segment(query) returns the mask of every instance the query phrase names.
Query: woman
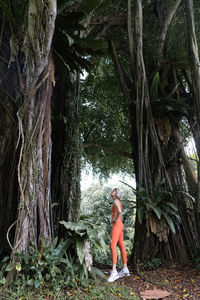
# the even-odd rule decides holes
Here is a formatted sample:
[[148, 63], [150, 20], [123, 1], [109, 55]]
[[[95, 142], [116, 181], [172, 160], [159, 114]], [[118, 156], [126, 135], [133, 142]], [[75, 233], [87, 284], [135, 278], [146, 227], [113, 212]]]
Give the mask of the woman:
[[[130, 276], [129, 269], [128, 271], [127, 264], [127, 256], [124, 244], [123, 237], [124, 226], [122, 220], [122, 206], [120, 200], [122, 196], [122, 194], [120, 190], [116, 188], [111, 192], [110, 196], [111, 196], [113, 200], [112, 211], [112, 225], [113, 223], [111, 234], [111, 242], [110, 246], [112, 257], [112, 270], [108, 279], [108, 282], [112, 282], [121, 277], [126, 276]], [[118, 246], [120, 250], [123, 264], [123, 266], [122, 270], [118, 273], [116, 268], [117, 260], [117, 255], [116, 246]]]

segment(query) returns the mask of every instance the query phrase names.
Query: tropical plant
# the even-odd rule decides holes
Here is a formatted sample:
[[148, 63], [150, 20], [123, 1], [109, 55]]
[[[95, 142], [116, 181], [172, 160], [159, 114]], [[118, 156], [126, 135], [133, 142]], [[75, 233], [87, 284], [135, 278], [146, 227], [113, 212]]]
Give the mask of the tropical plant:
[[91, 55], [96, 55], [103, 54], [106, 50], [108, 46], [107, 42], [101, 39], [96, 39], [88, 36], [88, 24], [87, 19], [90, 14], [101, 4], [101, 0], [90, 1], [92, 0], [87, 0], [79, 4], [76, 9], [72, 9], [70, 5], [66, 5], [65, 1], [58, 4], [58, 13], [56, 21], [55, 32], [53, 42], [53, 51], [55, 62], [58, 68], [61, 67], [62, 74], [65, 67], [67, 71], [77, 70], [82, 72], [85, 68], [87, 71], [90, 64], [90, 59]]
[[145, 269], [155, 270], [162, 264], [162, 260], [159, 258], [153, 258], [153, 259], [145, 263], [144, 266]]
[[34, 245], [30, 245], [28, 255], [23, 252], [16, 252], [17, 260], [8, 264], [9, 257], [4, 258], [1, 265], [0, 280], [0, 284], [5, 284], [5, 274], [14, 269], [18, 272], [19, 280], [25, 281], [27, 285], [37, 288], [41, 286], [57, 288], [59, 286], [75, 286], [79, 284], [84, 286], [89, 284], [88, 278], [90, 273], [92, 277], [97, 275], [104, 277], [104, 274], [99, 270], [91, 266], [93, 261], [88, 262], [88, 254], [86, 250], [86, 243], [90, 242], [93, 247], [97, 247], [105, 249], [104, 240], [104, 231], [92, 223], [86, 216], [82, 216], [80, 221], [76, 223], [61, 221], [60, 223], [64, 225], [67, 230], [68, 239], [58, 242], [58, 238], [55, 238], [53, 242], [50, 245], [46, 244], [42, 252], [35, 249]]
[[150, 95], [151, 105], [154, 117], [155, 116], [167, 116], [172, 113], [182, 116], [192, 116], [194, 113], [194, 108], [190, 105], [188, 103], [187, 98], [177, 98], [175, 94], [176, 94], [178, 87], [178, 85], [175, 86], [170, 93], [169, 93], [165, 96], [164, 97], [159, 95], [159, 89], [162, 84], [163, 86], [163, 84], [160, 79], [160, 75], [157, 71], [153, 78], [150, 90]]
[[87, 240], [90, 243], [91, 247], [91, 251], [98, 248], [99, 249], [105, 249], [105, 238], [107, 234], [106, 229], [100, 225], [98, 225], [95, 221], [95, 217], [81, 215], [79, 221], [75, 223], [76, 222], [70, 222], [60, 221], [60, 224], [64, 225], [64, 226], [67, 230], [67, 234], [72, 242], [71, 246], [72, 248], [77, 250], [75, 250], [75, 251], [80, 264], [82, 265], [84, 261], [84, 258], [85, 244]]
[[[16, 252], [17, 262], [12, 262], [6, 266], [6, 262], [9, 258], [7, 257], [4, 259], [2, 267], [2, 273], [8, 272], [14, 269], [16, 269], [18, 273], [19, 280], [24, 281], [24, 278], [27, 286], [32, 286], [36, 288], [40, 286], [50, 287], [48, 286], [57, 287], [58, 285], [75, 286], [76, 284], [76, 275], [77, 269], [73, 264], [69, 256], [66, 252], [71, 240], [62, 241], [57, 246], [57, 238], [49, 245], [45, 245], [42, 256], [40, 252], [35, 249], [34, 245], [29, 245], [29, 253], [28, 255], [23, 252]], [[3, 277], [2, 279], [2, 283], [6, 283]]]
[[150, 237], [150, 230], [157, 236], [160, 241], [168, 242], [168, 237], [170, 230], [173, 234], [177, 233], [175, 227], [179, 225], [180, 219], [177, 206], [171, 201], [172, 195], [170, 191], [163, 190], [163, 185], [165, 181], [164, 179], [155, 185], [152, 197], [148, 194], [147, 190], [143, 187], [138, 188], [137, 190], [130, 186], [134, 192], [139, 198], [139, 202], [137, 212], [139, 223], [142, 224], [145, 217], [147, 228], [147, 233]]

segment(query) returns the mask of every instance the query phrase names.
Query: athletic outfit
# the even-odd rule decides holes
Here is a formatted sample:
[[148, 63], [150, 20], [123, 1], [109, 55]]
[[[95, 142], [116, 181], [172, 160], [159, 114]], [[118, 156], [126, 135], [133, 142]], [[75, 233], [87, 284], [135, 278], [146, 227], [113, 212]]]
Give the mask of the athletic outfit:
[[[121, 213], [119, 213], [117, 208], [113, 203], [112, 210], [112, 219], [116, 219], [117, 215], [118, 214], [119, 214], [117, 220], [113, 224], [111, 234], [111, 242], [110, 246], [112, 257], [112, 264], [115, 265], [117, 264], [117, 255], [116, 246], [118, 246], [120, 250], [123, 264], [127, 264], [127, 256], [124, 244], [123, 237], [124, 225], [123, 225]], [[127, 267], [123, 267], [119, 273], [118, 273], [116, 269], [111, 271], [110, 275], [108, 279], [108, 282], [113, 282], [119, 278], [125, 276], [131, 276]], [[122, 211], [122, 206], [120, 201], [120, 207]]]
[[[115, 223], [113, 223], [111, 234], [111, 242], [110, 246], [112, 257], [112, 264], [116, 264], [117, 262], [117, 255], [116, 246], [118, 246], [120, 250], [123, 264], [127, 264], [127, 257], [123, 239], [124, 224], [122, 222], [121, 212]], [[112, 210], [112, 219], [115, 219], [117, 215], [117, 211], [118, 212], [116, 207], [113, 203]], [[120, 202], [120, 207], [122, 210], [122, 206]]]

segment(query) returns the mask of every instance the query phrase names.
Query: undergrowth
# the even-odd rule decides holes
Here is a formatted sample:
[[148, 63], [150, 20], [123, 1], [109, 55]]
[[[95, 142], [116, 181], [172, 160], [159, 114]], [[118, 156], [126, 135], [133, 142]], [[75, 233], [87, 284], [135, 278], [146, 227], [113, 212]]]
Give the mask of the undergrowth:
[[59, 300], [64, 300], [68, 299], [75, 300], [107, 300], [118, 299], [135, 300], [139, 300], [140, 298], [132, 289], [131, 287], [124, 286], [117, 283], [113, 283], [111, 284], [101, 280], [95, 279], [96, 280], [91, 280], [89, 285], [87, 288], [79, 287], [75, 289], [64, 289], [64, 288], [56, 290], [52, 290], [45, 288], [41, 288], [37, 289], [29, 287], [28, 288], [24, 285], [22, 285], [18, 282], [17, 282], [9, 288], [5, 289], [0, 289], [0, 299], [3, 300], [40, 300], [44, 299]]

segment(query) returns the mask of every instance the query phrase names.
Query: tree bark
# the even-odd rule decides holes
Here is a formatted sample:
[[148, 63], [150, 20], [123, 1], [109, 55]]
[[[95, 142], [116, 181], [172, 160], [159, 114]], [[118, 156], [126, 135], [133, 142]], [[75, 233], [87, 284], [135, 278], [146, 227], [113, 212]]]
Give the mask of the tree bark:
[[51, 57], [51, 46], [56, 15], [56, 0], [47, 1], [37, 0], [31, 0], [28, 4], [27, 26], [25, 23], [25, 30], [23, 42], [20, 50], [23, 55], [15, 58], [21, 67], [23, 60], [23, 74], [18, 74], [21, 79], [21, 96], [23, 100], [22, 104], [17, 114], [20, 140], [19, 145], [20, 149], [18, 167], [18, 180], [20, 195], [20, 201], [18, 207], [18, 213], [16, 229], [12, 255], [14, 259], [15, 251], [23, 251], [26, 253], [32, 241], [37, 249], [38, 245], [43, 247], [45, 241], [50, 243], [52, 235], [52, 230], [50, 222], [50, 187], [51, 165], [51, 126], [50, 122], [51, 110], [51, 104], [52, 84], [54, 76], [54, 69]]
[[[15, 99], [15, 85], [17, 84], [13, 75], [14, 71], [12, 68], [8, 71], [7, 67], [8, 63], [3, 63], [1, 60], [0, 65], [0, 76], [1, 80], [0, 95], [0, 233], [1, 231], [0, 240], [1, 249], [4, 249], [8, 254], [10, 251], [7, 241], [6, 237], [8, 228], [14, 223], [16, 219], [17, 203], [18, 193], [17, 172], [18, 154], [18, 150], [16, 150], [18, 134], [17, 130], [16, 103], [12, 100]], [[14, 230], [11, 230], [9, 238], [12, 244], [14, 239]], [[1, 47], [0, 50], [0, 54], [3, 58], [4, 55]]]
[[[65, 235], [65, 229], [62, 225], [58, 225], [60, 220], [71, 221], [75, 221], [79, 218], [80, 195], [80, 160], [81, 156], [80, 151], [79, 120], [80, 99], [79, 94], [79, 73], [74, 70], [74, 74], [70, 73], [65, 77], [60, 79], [55, 89], [53, 105], [54, 120], [53, 123], [53, 132], [52, 173], [52, 202], [56, 204], [53, 216], [56, 233], [62, 239]], [[59, 118], [56, 116], [62, 116]]]
[[[195, 106], [195, 114], [197, 125], [197, 131], [196, 135], [198, 141], [196, 146], [198, 150], [199, 161], [200, 160], [199, 151], [200, 127], [200, 63], [198, 51], [198, 47], [195, 29], [194, 14], [193, 0], [186, 0], [187, 16], [187, 21], [188, 39], [189, 53], [191, 64], [192, 81], [193, 91], [193, 95]], [[196, 216], [197, 220], [196, 220], [199, 225], [200, 221], [200, 214], [199, 216], [200, 208], [200, 164], [198, 164], [198, 186], [197, 195], [195, 203], [196, 210], [197, 214]], [[198, 225], [198, 227], [198, 232], [199, 238], [200, 240], [200, 229]]]
[[175, 15], [177, 9], [182, 0], [177, 0], [165, 19], [161, 34], [158, 47], [158, 64], [159, 66], [163, 58], [163, 52], [164, 44], [168, 28], [172, 20], [174, 15]]
[[[137, 187], [141, 186], [145, 188], [148, 193], [149, 197], [153, 196], [154, 185], [164, 177], [166, 180], [166, 187], [171, 190], [175, 187], [171, 180], [170, 175], [166, 169], [167, 160], [163, 156], [165, 151], [164, 149], [167, 145], [164, 146], [159, 135], [159, 126], [156, 122], [156, 118], [152, 114], [145, 64], [143, 56], [143, 23], [142, 0], [137, 0], [134, 33], [131, 26], [130, 1], [128, 1], [128, 13], [129, 39], [130, 39], [129, 46], [134, 48], [134, 52], [130, 47], [131, 73], [135, 75], [130, 79], [125, 72], [119, 60], [116, 49], [113, 42], [111, 44], [112, 55], [114, 60], [117, 73], [120, 81], [131, 126], [131, 139]], [[141, 225], [136, 215], [134, 245], [133, 250], [130, 258], [130, 262], [136, 263], [137, 260], [146, 260], [150, 259], [159, 253], [159, 255], [165, 252], [165, 259], [177, 260], [177, 253], [172, 245], [183, 242], [182, 235], [178, 236], [173, 241], [173, 237], [170, 233], [168, 244], [160, 243], [154, 233], [148, 232], [149, 220], [144, 220]], [[180, 255], [186, 261], [186, 253], [184, 248]], [[142, 199], [137, 198], [137, 206]], [[177, 176], [181, 177], [181, 174], [176, 172]], [[133, 40], [132, 34], [134, 34], [135, 39]]]

